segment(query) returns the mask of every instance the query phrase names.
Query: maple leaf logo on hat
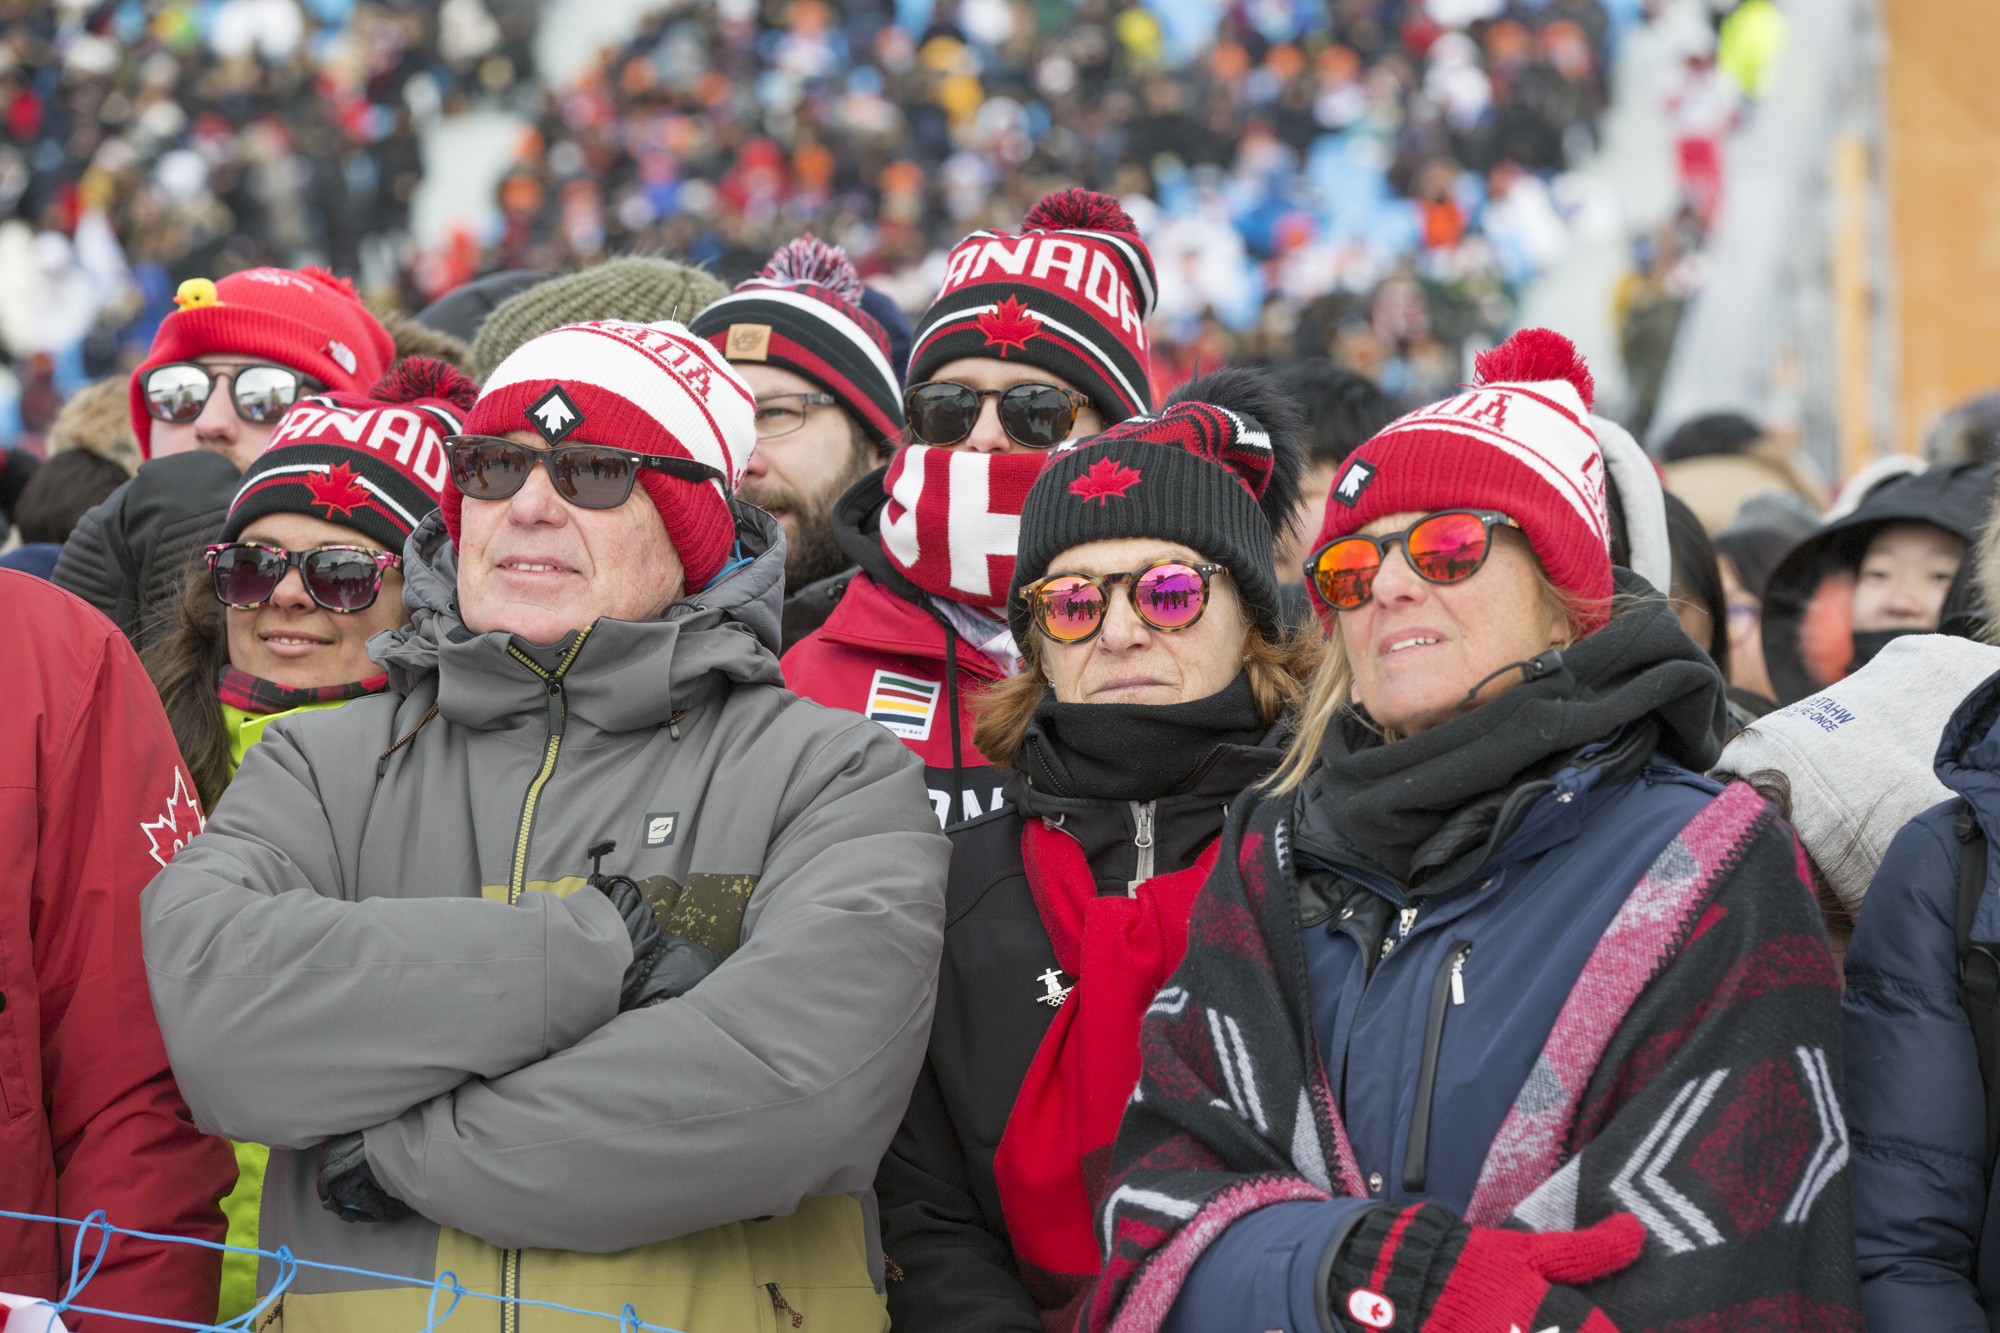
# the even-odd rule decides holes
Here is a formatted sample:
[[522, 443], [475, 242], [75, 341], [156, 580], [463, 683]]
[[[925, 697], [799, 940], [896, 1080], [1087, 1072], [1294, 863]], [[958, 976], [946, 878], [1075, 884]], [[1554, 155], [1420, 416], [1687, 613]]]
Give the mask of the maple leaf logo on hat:
[[1094, 500], [1103, 507], [1111, 497], [1124, 498], [1129, 488], [1143, 479], [1141, 471], [1126, 466], [1115, 459], [1106, 457], [1092, 464], [1085, 474], [1074, 479], [1069, 486], [1070, 493], [1082, 497], [1084, 504]]
[[1010, 297], [990, 311], [980, 314], [974, 322], [987, 339], [987, 345], [1000, 347], [1003, 355], [1009, 346], [1024, 351], [1028, 341], [1040, 335], [1042, 331], [1039, 321], [1033, 317], [1016, 297]]
[[312, 498], [310, 503], [325, 507], [330, 520], [337, 512], [344, 516], [352, 513], [355, 508], [371, 503], [371, 493], [359, 483], [351, 466], [345, 462], [330, 467], [319, 473], [307, 475], [304, 480]]

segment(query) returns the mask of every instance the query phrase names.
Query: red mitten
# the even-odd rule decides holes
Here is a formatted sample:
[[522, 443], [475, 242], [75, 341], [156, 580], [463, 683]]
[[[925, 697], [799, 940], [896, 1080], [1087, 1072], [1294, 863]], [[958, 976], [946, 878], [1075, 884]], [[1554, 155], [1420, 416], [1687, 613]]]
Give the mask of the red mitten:
[[1379, 1208], [1359, 1225], [1333, 1262], [1327, 1296], [1332, 1313], [1350, 1330], [1447, 1333], [1617, 1333], [1617, 1329], [1595, 1305], [1570, 1288], [1618, 1272], [1638, 1258], [1645, 1236], [1644, 1226], [1630, 1214], [1617, 1214], [1583, 1231], [1535, 1233], [1471, 1226], [1441, 1204], [1422, 1204], [1399, 1210]]

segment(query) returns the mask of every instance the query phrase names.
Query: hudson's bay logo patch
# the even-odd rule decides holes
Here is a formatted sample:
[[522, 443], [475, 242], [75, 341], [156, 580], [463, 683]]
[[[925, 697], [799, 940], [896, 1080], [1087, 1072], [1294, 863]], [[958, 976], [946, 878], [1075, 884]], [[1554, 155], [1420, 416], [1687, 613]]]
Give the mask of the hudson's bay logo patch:
[[905, 739], [923, 740], [928, 738], [942, 687], [940, 683], [880, 670], [872, 677], [864, 716], [885, 726], [894, 734]]

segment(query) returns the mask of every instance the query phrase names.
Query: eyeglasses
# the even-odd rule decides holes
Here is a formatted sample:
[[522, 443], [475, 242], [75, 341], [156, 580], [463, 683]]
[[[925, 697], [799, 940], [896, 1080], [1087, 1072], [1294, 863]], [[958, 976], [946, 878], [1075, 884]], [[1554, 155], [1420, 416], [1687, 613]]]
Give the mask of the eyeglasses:
[[338, 614], [366, 610], [377, 600], [385, 570], [402, 568], [401, 555], [360, 546], [334, 545], [295, 551], [256, 542], [228, 542], [210, 545], [204, 550], [215, 598], [232, 609], [250, 609], [268, 603], [292, 566], [298, 567], [306, 593], [320, 607]]
[[291, 368], [268, 363], [213, 369], [190, 361], [160, 365], [147, 372], [142, 391], [150, 417], [163, 422], [182, 425], [198, 418], [212, 394], [217, 379], [228, 378], [231, 401], [240, 419], [255, 425], [274, 425], [307, 391], [318, 392], [325, 388], [317, 381]]
[[1002, 430], [1014, 442], [1030, 449], [1047, 450], [1069, 438], [1079, 411], [1089, 400], [1077, 391], [1045, 383], [1020, 383], [1001, 390], [979, 390], [953, 382], [931, 381], [909, 387], [905, 396], [906, 415], [916, 439], [930, 445], [954, 445], [968, 438], [975, 427], [987, 397], [998, 397], [998, 417]]
[[836, 405], [838, 400], [830, 394], [801, 392], [775, 395], [757, 399], [755, 414], [756, 431], [758, 439], [771, 439], [791, 434], [802, 428], [812, 407]]
[[1107, 615], [1112, 585], [1125, 582], [1134, 611], [1142, 622], [1157, 630], [1169, 633], [1189, 629], [1201, 619], [1206, 607], [1212, 577], [1227, 571], [1224, 565], [1169, 559], [1156, 560], [1136, 571], [1099, 576], [1077, 573], [1054, 574], [1024, 588], [1020, 595], [1030, 603], [1033, 622], [1045, 637], [1062, 644], [1084, 643], [1101, 632]]
[[1335, 539], [1316, 551], [1304, 564], [1305, 574], [1328, 604], [1338, 610], [1354, 610], [1372, 598], [1372, 585], [1391, 544], [1401, 543], [1411, 569], [1428, 582], [1445, 586], [1467, 580], [1482, 567], [1492, 548], [1492, 532], [1495, 526], [1521, 527], [1513, 518], [1501, 512], [1469, 509], [1430, 513], [1404, 531], [1375, 537], [1355, 535]]
[[457, 435], [444, 438], [451, 476], [456, 487], [466, 498], [499, 501], [517, 494], [538, 462], [543, 466], [558, 495], [573, 506], [586, 509], [616, 509], [630, 496], [640, 468], [648, 468], [697, 483], [722, 479], [720, 471], [687, 458], [646, 454], [606, 446], [584, 445], [537, 449], [502, 438], [479, 435]]

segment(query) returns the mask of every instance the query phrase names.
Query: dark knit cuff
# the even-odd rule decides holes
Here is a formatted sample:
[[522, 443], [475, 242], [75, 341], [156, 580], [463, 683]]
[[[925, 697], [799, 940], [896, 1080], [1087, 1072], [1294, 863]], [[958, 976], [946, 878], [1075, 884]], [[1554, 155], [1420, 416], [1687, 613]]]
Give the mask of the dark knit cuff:
[[[1439, 1204], [1422, 1204], [1399, 1209], [1384, 1207], [1368, 1213], [1331, 1263], [1331, 1280], [1326, 1295], [1339, 1327], [1372, 1333], [1384, 1328], [1415, 1333], [1438, 1300], [1463, 1248], [1470, 1230], [1453, 1211]], [[1394, 1306], [1394, 1323], [1385, 1326], [1364, 1324], [1352, 1316], [1350, 1300], [1357, 1290], [1383, 1297]]]

